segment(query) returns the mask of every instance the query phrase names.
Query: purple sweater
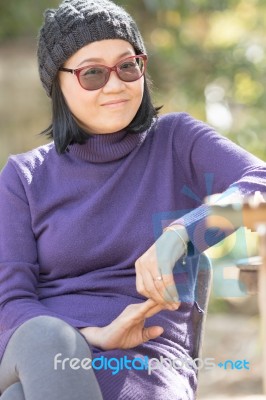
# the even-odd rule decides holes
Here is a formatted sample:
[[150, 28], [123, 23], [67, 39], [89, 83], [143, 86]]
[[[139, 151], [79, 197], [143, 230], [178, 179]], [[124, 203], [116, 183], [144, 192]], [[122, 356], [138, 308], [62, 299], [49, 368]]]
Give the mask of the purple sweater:
[[[191, 354], [191, 313], [195, 306], [193, 294], [197, 269], [197, 257], [192, 255], [207, 248], [206, 241], [196, 241], [204, 229], [205, 206], [200, 205], [206, 195], [225, 191], [233, 183], [244, 193], [249, 194], [257, 190], [266, 191], [266, 164], [216, 133], [207, 125], [183, 113], [173, 113], [160, 117], [150, 130], [141, 134], [130, 134], [125, 131], [106, 135], [92, 135], [84, 146], [76, 144], [69, 146], [69, 152], [59, 156], [56, 152], [53, 142], [26, 153], [10, 157], [0, 176], [0, 356], [2, 356], [9, 338], [19, 325], [34, 316], [47, 315], [59, 317], [75, 327], [96, 326], [105, 326], [118, 316], [127, 305], [145, 300], [136, 292], [134, 263], [154, 242], [161, 234], [164, 227], [186, 215], [181, 221], [186, 225], [191, 240], [189, 261], [185, 267], [177, 263], [177, 286], [181, 296], [182, 304], [178, 311], [162, 311], [147, 321], [147, 325], [162, 325], [165, 330], [161, 337], [130, 350], [103, 351], [94, 347], [95, 355], [103, 354], [110, 357], [145, 355], [157, 358], [161, 355], [172, 358]], [[167, 370], [155, 371], [150, 377], [143, 371], [123, 371], [114, 377], [110, 371], [95, 371], [106, 400], [126, 399], [177, 399], [177, 392], [182, 400], [193, 398], [196, 385], [196, 372], [191, 368], [183, 371]], [[217, 239], [214, 232], [209, 234], [208, 245], [216, 243]]]

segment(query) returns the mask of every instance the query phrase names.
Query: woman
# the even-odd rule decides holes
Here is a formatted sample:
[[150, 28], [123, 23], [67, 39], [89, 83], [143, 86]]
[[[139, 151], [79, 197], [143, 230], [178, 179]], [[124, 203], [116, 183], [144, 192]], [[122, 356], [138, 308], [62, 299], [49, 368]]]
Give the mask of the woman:
[[[108, 0], [66, 0], [55, 10], [47, 10], [39, 37], [38, 58], [40, 77], [45, 90], [52, 100], [53, 112], [52, 125], [46, 131], [55, 141], [27, 153], [10, 157], [0, 176], [0, 305], [1, 352], [0, 381], [1, 400], [80, 399], [130, 400], [137, 399], [191, 399], [195, 397], [197, 375], [193, 362], [176, 369], [160, 365], [151, 372], [149, 361], [191, 359], [193, 337], [191, 317], [197, 306], [193, 295], [199, 253], [217, 242], [216, 232], [206, 231], [204, 221], [208, 208], [198, 205], [207, 195], [237, 188], [238, 193], [244, 195], [265, 190], [265, 164], [216, 133], [208, 126], [183, 113], [174, 113], [158, 117], [158, 110], [152, 105], [146, 75], [147, 55], [141, 36], [133, 20], [124, 10]], [[213, 179], [211, 192], [207, 190], [206, 177]], [[195, 196], [186, 196], [186, 187], [193, 189]], [[92, 360], [99, 359], [92, 368]]]

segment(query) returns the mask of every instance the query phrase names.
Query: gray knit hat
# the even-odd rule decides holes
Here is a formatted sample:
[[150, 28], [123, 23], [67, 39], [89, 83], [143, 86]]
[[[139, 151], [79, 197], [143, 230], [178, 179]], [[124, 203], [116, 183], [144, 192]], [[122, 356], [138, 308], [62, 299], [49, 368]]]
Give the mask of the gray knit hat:
[[107, 39], [123, 39], [129, 42], [135, 49], [137, 54], [146, 52], [142, 38], [136, 24], [130, 15], [122, 8], [108, 0], [64, 0], [57, 9], [49, 9], [45, 11], [44, 18], [44, 23], [39, 33], [38, 53], [38, 59], [40, 79], [47, 94], [50, 97], [53, 82], [57, 74], [58, 70], [71, 55], [84, 46], [92, 42]]

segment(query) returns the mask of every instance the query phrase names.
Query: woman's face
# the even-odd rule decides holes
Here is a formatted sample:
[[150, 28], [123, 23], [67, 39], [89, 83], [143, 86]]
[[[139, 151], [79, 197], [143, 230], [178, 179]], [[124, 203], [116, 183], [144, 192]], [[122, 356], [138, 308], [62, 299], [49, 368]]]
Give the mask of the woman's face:
[[[134, 82], [124, 82], [118, 78], [116, 72], [112, 71], [109, 79], [105, 86], [99, 89], [92, 91], [86, 90], [81, 87], [76, 76], [72, 74], [60, 71], [59, 74], [59, 81], [62, 92], [69, 108], [77, 122], [85, 131], [96, 134], [100, 134], [113, 133], [121, 130], [128, 126], [135, 116], [141, 104], [143, 95], [144, 85], [144, 77]], [[74, 69], [91, 65], [100, 64], [112, 67], [125, 58], [135, 55], [135, 51], [131, 44], [123, 40], [117, 39], [92, 42], [79, 50], [66, 61], [64, 65], [65, 68]]]

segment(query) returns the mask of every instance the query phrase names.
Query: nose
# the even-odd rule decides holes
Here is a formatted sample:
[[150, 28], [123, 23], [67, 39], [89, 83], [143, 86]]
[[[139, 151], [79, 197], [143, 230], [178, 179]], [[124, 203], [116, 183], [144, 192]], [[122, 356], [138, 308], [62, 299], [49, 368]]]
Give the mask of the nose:
[[103, 88], [103, 92], [106, 93], [115, 92], [119, 92], [125, 89], [125, 84], [118, 76], [115, 70], [112, 70], [108, 81]]

